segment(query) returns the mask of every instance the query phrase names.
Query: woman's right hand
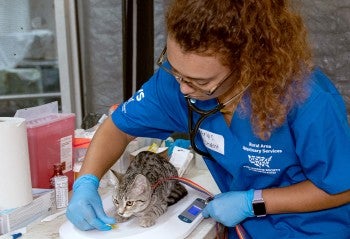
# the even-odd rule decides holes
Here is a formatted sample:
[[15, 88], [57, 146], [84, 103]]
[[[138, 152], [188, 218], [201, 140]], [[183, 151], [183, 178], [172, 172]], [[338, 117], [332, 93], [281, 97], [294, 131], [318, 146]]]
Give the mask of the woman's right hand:
[[99, 179], [94, 175], [90, 174], [86, 174], [78, 178], [75, 182], [73, 186], [73, 195], [69, 203], [66, 214], [67, 218], [78, 228], [83, 231], [96, 229], [102, 231], [106, 231], [112, 229], [111, 224], [115, 224], [116, 222], [115, 218], [107, 216], [103, 209], [102, 202], [99, 194], [98, 193]]

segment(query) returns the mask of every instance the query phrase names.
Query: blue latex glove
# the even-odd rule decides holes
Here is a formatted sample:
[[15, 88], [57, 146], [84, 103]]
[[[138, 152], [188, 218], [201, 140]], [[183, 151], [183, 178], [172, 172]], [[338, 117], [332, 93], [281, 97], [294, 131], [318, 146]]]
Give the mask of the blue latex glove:
[[246, 191], [232, 191], [216, 195], [213, 200], [209, 202], [207, 206], [203, 209], [202, 214], [204, 218], [212, 217], [216, 221], [228, 227], [234, 227], [242, 221], [249, 217], [254, 216], [252, 205], [254, 190], [253, 189]]
[[67, 218], [78, 228], [85, 231], [88, 230], [97, 229], [102, 231], [106, 231], [112, 228], [109, 224], [115, 224], [116, 222], [115, 218], [109, 217], [104, 212], [101, 199], [98, 193], [99, 180], [96, 176], [89, 174], [80, 177], [74, 182], [73, 189], [73, 195], [69, 203], [66, 213]]

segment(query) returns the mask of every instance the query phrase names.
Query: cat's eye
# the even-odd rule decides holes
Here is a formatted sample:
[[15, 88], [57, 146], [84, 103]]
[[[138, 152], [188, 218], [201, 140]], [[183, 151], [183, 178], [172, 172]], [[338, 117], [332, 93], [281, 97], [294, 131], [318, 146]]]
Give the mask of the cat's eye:
[[132, 201], [127, 201], [126, 204], [126, 206], [132, 206], [134, 202]]

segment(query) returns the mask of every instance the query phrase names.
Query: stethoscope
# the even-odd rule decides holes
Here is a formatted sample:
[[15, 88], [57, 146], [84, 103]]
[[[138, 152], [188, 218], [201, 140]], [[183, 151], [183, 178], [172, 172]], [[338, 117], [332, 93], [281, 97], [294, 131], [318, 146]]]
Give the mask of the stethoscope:
[[[212, 156], [207, 152], [200, 150], [197, 146], [195, 142], [195, 138], [199, 130], [199, 128], [202, 122], [210, 116], [211, 116], [222, 110], [223, 108], [234, 100], [245, 92], [250, 85], [250, 84], [246, 87], [242, 90], [242, 91], [235, 95], [227, 101], [223, 103], [219, 103], [212, 109], [208, 110], [204, 110], [199, 108], [195, 105], [197, 99], [193, 99], [187, 96], [185, 96], [187, 104], [188, 112], [188, 131], [190, 139], [190, 144], [193, 150], [197, 153], [211, 160], [214, 160]], [[195, 112], [200, 115], [199, 120], [195, 123], [194, 124], [193, 116], [193, 112]]]
[[[202, 122], [207, 118], [212, 115], [213, 115], [223, 109], [225, 105], [221, 103], [217, 104], [216, 107], [210, 110], [203, 110], [199, 108], [194, 104], [197, 100], [186, 97], [186, 99], [188, 110], [188, 131], [190, 139], [190, 143], [192, 148], [195, 152], [212, 160], [212, 158], [210, 154], [201, 150], [197, 147], [195, 142], [195, 138], [199, 130], [199, 128]], [[200, 116], [197, 122], [194, 124], [193, 116], [193, 112], [197, 112]]]

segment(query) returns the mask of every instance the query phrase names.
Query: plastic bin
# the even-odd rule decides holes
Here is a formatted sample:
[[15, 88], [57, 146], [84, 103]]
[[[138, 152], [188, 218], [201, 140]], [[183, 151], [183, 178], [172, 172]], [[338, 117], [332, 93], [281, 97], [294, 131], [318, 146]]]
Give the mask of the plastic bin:
[[68, 177], [69, 185], [69, 191], [71, 188], [74, 180], [73, 165], [73, 142], [75, 126], [75, 114], [52, 114], [42, 118], [31, 120], [26, 122], [27, 126], [28, 143], [31, 175], [32, 187], [35, 188], [52, 188], [50, 180], [53, 174], [53, 165], [59, 163], [64, 163], [65, 165], [63, 172]]

